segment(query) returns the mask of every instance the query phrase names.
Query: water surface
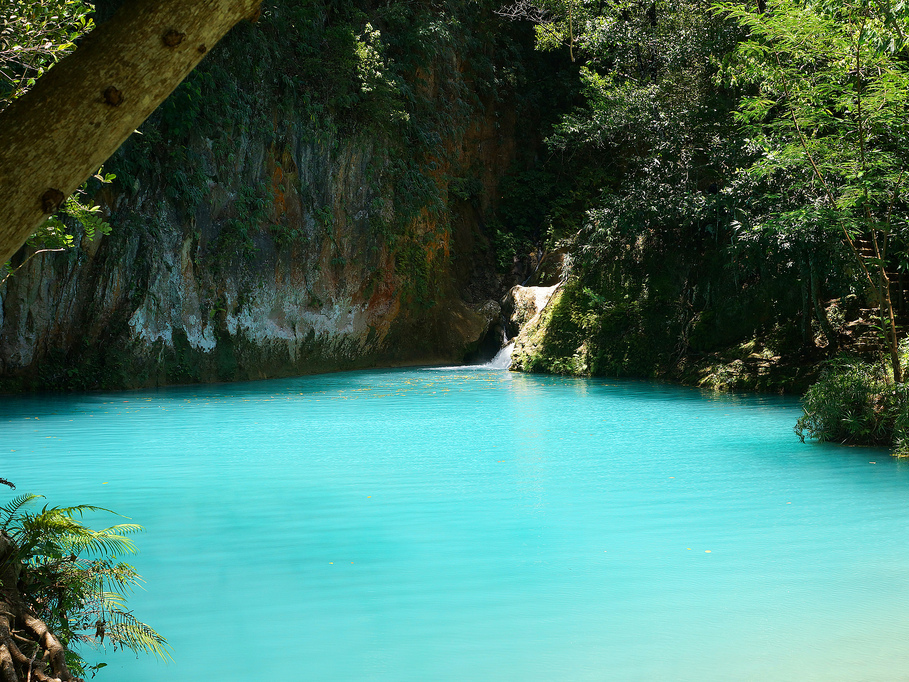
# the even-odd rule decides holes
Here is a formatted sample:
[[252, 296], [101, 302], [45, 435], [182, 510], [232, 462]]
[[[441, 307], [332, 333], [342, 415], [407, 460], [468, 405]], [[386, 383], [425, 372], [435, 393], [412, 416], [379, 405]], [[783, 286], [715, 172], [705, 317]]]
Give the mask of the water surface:
[[25, 491], [46, 493], [51, 504], [91, 503], [115, 509], [147, 527], [134, 561], [148, 584], [130, 600], [138, 616], [169, 637], [176, 662], [165, 665], [143, 655], [107, 654], [101, 682], [309, 680], [455, 681], [656, 680], [909, 680], [909, 468], [880, 450], [801, 444], [792, 433], [798, 402], [774, 397], [717, 395], [657, 384], [531, 376], [484, 370], [420, 369], [332, 374], [277, 381], [107, 394], [0, 399], [1, 473]]

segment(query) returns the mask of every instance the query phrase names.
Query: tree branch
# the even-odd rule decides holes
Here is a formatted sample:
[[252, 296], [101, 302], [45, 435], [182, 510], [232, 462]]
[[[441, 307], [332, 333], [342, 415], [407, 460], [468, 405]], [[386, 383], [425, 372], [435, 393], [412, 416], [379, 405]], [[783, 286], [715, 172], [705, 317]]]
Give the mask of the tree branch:
[[533, 0], [518, 0], [512, 4], [494, 11], [495, 14], [510, 20], [526, 20], [536, 24], [549, 24], [553, 21], [551, 12], [540, 6]]
[[254, 14], [261, 0], [136, 0], [124, 4], [114, 17], [86, 37], [79, 48], [44, 75], [33, 89], [15, 101], [0, 116], [0, 263], [6, 262], [48, 215], [54, 213], [65, 199], [108, 158], [173, 90], [235, 23]]

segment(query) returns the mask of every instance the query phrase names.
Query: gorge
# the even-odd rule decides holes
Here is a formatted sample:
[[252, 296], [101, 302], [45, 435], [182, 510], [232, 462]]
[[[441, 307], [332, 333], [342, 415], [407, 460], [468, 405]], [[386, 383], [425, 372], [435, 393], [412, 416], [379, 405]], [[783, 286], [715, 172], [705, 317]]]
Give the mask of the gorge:
[[[909, 425], [905, 274], [909, 267], [909, 123], [909, 7], [886, 3], [522, 0], [506, 5], [488, 0], [268, 0], [217, 44], [195, 47], [198, 66], [80, 189], [30, 206], [50, 216], [0, 271], [0, 485], [11, 488], [0, 515], [0, 679], [225, 679], [550, 680], [653, 679], [895, 679], [909, 662], [904, 536]], [[0, 10], [0, 114], [22, 110], [63, 54], [92, 47], [92, 23], [157, 1], [13, 0]], [[149, 592], [105, 598], [105, 581], [132, 583], [147, 578]], [[155, 51], [174, 49], [186, 37], [175, 27], [149, 38]], [[118, 564], [140, 526], [147, 528], [134, 568]], [[94, 108], [119, 107], [121, 90], [94, 93]], [[79, 525], [103, 526], [107, 508], [130, 518], [98, 534]], [[133, 652], [174, 656], [173, 669]], [[20, 491], [48, 493], [44, 504]]]
[[[299, 3], [267, 1], [256, 23], [240, 23], [104, 166], [113, 183], [87, 182], [85, 200], [97, 204], [111, 232], [90, 237], [77, 218], [63, 216], [75, 248], [30, 257], [42, 244], [24, 246], [9, 265], [18, 271], [0, 284], [0, 390], [137, 388], [182, 383], [254, 379], [367, 367], [470, 361], [494, 354], [502, 303], [513, 285], [562, 286], [548, 315], [534, 324], [532, 345], [518, 344], [515, 369], [569, 374], [659, 377], [715, 388], [802, 392], [816, 379], [822, 362], [840, 352], [871, 358], [876, 350], [875, 292], [862, 285], [844, 245], [813, 222], [779, 233], [763, 224], [778, 187], [762, 186], [741, 169], [756, 158], [746, 129], [735, 122], [736, 90], [710, 55], [732, 59], [743, 38], [728, 19], [687, 4], [661, 13], [590, 11], [570, 58], [533, 34], [533, 26], [493, 4]], [[596, 70], [645, 89], [634, 93], [595, 79]], [[893, 270], [894, 311], [904, 314], [903, 278]], [[94, 11], [103, 22], [120, 3], [104, 0]], [[688, 87], [691, 97], [684, 103], [672, 94]]]

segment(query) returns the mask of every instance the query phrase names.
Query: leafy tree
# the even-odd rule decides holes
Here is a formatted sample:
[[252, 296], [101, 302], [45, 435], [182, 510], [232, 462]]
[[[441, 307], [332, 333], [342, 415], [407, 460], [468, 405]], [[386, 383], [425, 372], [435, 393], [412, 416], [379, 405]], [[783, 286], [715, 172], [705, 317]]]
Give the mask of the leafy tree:
[[824, 442], [849, 443], [885, 446], [897, 445], [897, 455], [905, 457], [909, 452], [909, 386], [905, 383], [894, 383], [884, 365], [844, 358], [836, 358], [826, 367], [818, 381], [810, 387], [803, 400], [804, 413], [795, 426], [795, 432], [803, 442], [806, 436]]
[[498, 14], [507, 18], [529, 20], [535, 24], [538, 44], [542, 49], [552, 49], [563, 46], [568, 46], [571, 62], [576, 61], [575, 50], [579, 37], [583, 32], [583, 26], [592, 15], [591, 8], [596, 6], [584, 0], [515, 0], [517, 1], [498, 10]]
[[76, 40], [94, 28], [94, 22], [91, 16], [94, 4], [80, 0], [6, 0], [0, 8], [0, 84], [0, 112], [7, 107], [10, 102], [23, 94], [52, 66], [75, 49]]
[[754, 226], [790, 232], [819, 228], [840, 236], [852, 254], [860, 275], [879, 308], [895, 382], [903, 381], [888, 271], [895, 249], [905, 252], [905, 204], [899, 196], [908, 165], [904, 141], [909, 131], [909, 71], [904, 50], [909, 13], [872, 0], [807, 1], [769, 0], [757, 8], [728, 2], [717, 6], [717, 11], [735, 19], [749, 34], [737, 49], [724, 74], [729, 84], [750, 89], [742, 99], [736, 119], [744, 126], [760, 155], [747, 171], [759, 180], [776, 182], [779, 189], [772, 210], [753, 216]]
[[729, 109], [724, 93], [713, 86], [714, 55], [723, 54], [734, 46], [737, 35], [728, 25], [711, 17], [701, 2], [686, 0], [663, 9], [658, 19], [650, 3], [628, 2], [609, 3], [603, 11], [590, 19], [579, 41], [588, 56], [581, 70], [586, 105], [564, 117], [549, 140], [551, 147], [563, 150], [597, 149], [606, 156], [621, 184], [594, 201], [595, 211], [587, 244], [596, 243], [596, 234], [612, 228], [631, 230], [636, 237], [672, 224], [699, 222], [704, 212], [713, 209], [703, 191], [734, 167], [740, 155], [734, 133], [723, 114]]
[[627, 230], [631, 239], [661, 231], [664, 226], [682, 223], [702, 223], [702, 213], [713, 214], [716, 202], [704, 198], [704, 190], [737, 164], [740, 146], [725, 116], [730, 104], [712, 81], [716, 58], [733, 48], [739, 31], [709, 13], [707, 6], [697, 0], [686, 0], [657, 8], [656, 3], [627, 0], [607, 2], [572, 2], [574, 34], [567, 35], [568, 4], [527, 0], [507, 9], [538, 23], [538, 49], [551, 50], [570, 39], [578, 50], [584, 104], [563, 117], [547, 141], [550, 149], [578, 160], [586, 157], [612, 178], [587, 194], [588, 207], [592, 210], [587, 232], [578, 239], [580, 249], [596, 252], [618, 231]]
[[[583, 286], [577, 289], [600, 321], [589, 328], [604, 356], [603, 370], [623, 372], [632, 367], [636, 373], [656, 371], [652, 361], [664, 367], [688, 348], [689, 330], [712, 301], [711, 292], [721, 295], [733, 277], [723, 272], [724, 289], [703, 280], [730, 265], [721, 258], [730, 242], [729, 215], [736, 198], [724, 184], [748, 154], [728, 114], [733, 100], [714, 81], [718, 56], [733, 49], [740, 32], [734, 24], [712, 15], [703, 2], [686, 0], [657, 8], [646, 2], [605, 2], [587, 21], [577, 43], [585, 61], [580, 70], [585, 102], [563, 118], [547, 141], [552, 149], [579, 158], [588, 155], [612, 176], [588, 197], [587, 217], [581, 230], [571, 239], [576, 272]], [[645, 354], [652, 359], [640, 364], [636, 359]]]
[[[93, 4], [79, 0], [9, 0], [0, 10], [0, 111], [31, 88], [46, 71], [75, 49], [77, 40], [94, 28]], [[32, 258], [43, 253], [62, 251], [76, 245], [72, 229], [77, 226], [82, 229], [86, 239], [91, 240], [97, 235], [110, 233], [110, 225], [101, 219], [99, 206], [86, 198], [88, 187], [87, 182], [63, 202], [59, 211], [40, 225], [25, 243], [33, 249], [14, 269], [9, 261], [1, 265], [5, 273], [0, 273], [0, 284]], [[99, 171], [94, 177], [102, 183], [110, 182], [114, 176]]]
[[0, 678], [5, 682], [17, 682], [23, 679], [52, 680], [71, 680], [105, 665], [89, 666], [75, 648], [82, 643], [101, 647], [105, 641], [115, 649], [122, 648], [151, 653], [168, 658], [167, 641], [150, 627], [136, 619], [125, 606], [126, 595], [141, 581], [135, 568], [119, 559], [121, 555], [135, 553], [135, 546], [127, 536], [143, 529], [133, 523], [122, 523], [100, 530], [89, 529], [80, 520], [85, 513], [105, 512], [109, 510], [86, 505], [70, 507], [44, 507], [36, 513], [27, 510], [38, 496], [25, 494], [18, 496], [0, 508]]

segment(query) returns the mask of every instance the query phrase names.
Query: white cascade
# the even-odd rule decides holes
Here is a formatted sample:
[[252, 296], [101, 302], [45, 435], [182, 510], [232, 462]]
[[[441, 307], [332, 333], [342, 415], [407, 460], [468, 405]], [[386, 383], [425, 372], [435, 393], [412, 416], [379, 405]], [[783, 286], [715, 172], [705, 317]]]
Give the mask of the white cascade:
[[502, 348], [499, 351], [493, 359], [481, 366], [481, 367], [491, 369], [506, 369], [510, 368], [512, 353], [516, 344], [512, 341]]

